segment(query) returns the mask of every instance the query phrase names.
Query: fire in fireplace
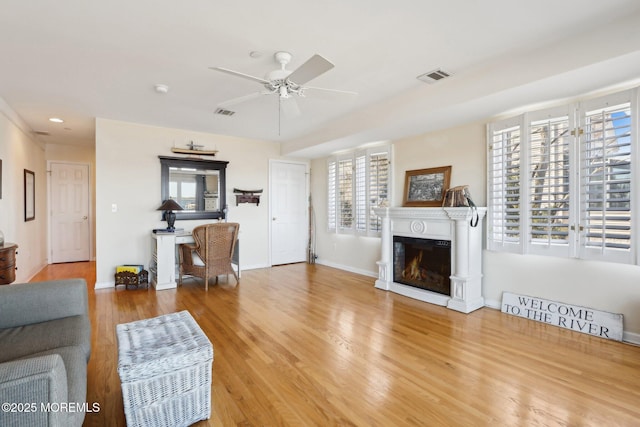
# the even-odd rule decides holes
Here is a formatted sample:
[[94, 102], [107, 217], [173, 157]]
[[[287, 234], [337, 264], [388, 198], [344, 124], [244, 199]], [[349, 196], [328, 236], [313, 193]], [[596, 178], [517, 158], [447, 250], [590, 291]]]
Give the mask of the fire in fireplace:
[[451, 290], [450, 278], [451, 274], [451, 241], [445, 240], [422, 239], [400, 236], [393, 236], [393, 250], [394, 282], [400, 283], [450, 296]]

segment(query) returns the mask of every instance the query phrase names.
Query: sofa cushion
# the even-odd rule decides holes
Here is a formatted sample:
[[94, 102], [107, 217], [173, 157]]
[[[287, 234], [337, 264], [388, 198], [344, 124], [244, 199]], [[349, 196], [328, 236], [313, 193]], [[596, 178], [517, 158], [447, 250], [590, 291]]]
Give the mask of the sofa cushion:
[[88, 314], [88, 301], [86, 280], [82, 279], [68, 279], [66, 280], [50, 281], [30, 283], [13, 284], [9, 286], [0, 286], [0, 328], [9, 328], [27, 324], [32, 324], [72, 316]]
[[[74, 405], [73, 409], [64, 411], [68, 416], [67, 420], [64, 425], [69, 426], [81, 426], [85, 416], [85, 412], [79, 412], [75, 409], [84, 408], [86, 404], [87, 379], [86, 375], [87, 365], [86, 357], [82, 348], [78, 346], [65, 346], [33, 354], [21, 359], [25, 359], [48, 355], [57, 354], [61, 356], [63, 361], [66, 372], [68, 398], [64, 403], [70, 403]], [[91, 407], [91, 402], [87, 404]]]
[[90, 353], [91, 336], [90, 323], [87, 316], [73, 316], [45, 322], [13, 327], [0, 330], [0, 343], [2, 343], [2, 352], [0, 352], [0, 362], [12, 360], [58, 348], [58, 347], [77, 346], [81, 349], [85, 359], [84, 367], [86, 370], [86, 363], [89, 359]]
[[0, 402], [7, 403], [19, 403], [25, 406], [25, 410], [15, 411], [0, 411], [0, 426], [38, 426], [65, 425], [68, 417], [63, 412], [43, 410], [41, 405], [51, 402], [59, 403], [68, 401], [67, 376], [62, 357], [58, 354], [52, 354], [0, 363], [0, 376], [3, 380], [0, 384]]

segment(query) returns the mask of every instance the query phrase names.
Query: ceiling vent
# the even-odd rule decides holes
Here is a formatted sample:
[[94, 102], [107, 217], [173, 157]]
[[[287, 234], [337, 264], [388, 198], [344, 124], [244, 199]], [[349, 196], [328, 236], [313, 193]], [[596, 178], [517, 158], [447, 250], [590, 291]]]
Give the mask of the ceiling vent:
[[217, 108], [214, 112], [214, 114], [226, 116], [231, 116], [235, 114], [235, 112], [230, 110], [228, 110], [221, 108]]
[[451, 76], [451, 73], [444, 71], [440, 69], [435, 70], [431, 71], [418, 76], [417, 75], [417, 79], [426, 83], [430, 84]]
[[51, 134], [47, 131], [34, 131], [33, 133], [40, 136], [48, 136]]

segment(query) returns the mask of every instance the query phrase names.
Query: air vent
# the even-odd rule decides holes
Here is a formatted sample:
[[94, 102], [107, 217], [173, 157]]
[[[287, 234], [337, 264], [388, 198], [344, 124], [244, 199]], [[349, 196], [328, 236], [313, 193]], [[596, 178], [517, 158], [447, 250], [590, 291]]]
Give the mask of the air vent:
[[235, 112], [233, 111], [228, 110], [220, 108], [218, 108], [214, 111], [214, 115], [215, 114], [226, 116], [231, 116], [235, 114]]
[[34, 131], [33, 133], [37, 135], [44, 136], [48, 136], [51, 134], [47, 131]]
[[435, 82], [451, 76], [451, 73], [444, 71], [440, 69], [435, 70], [431, 71], [418, 76], [417, 75], [417, 79], [422, 81], [426, 83], [435, 83]]

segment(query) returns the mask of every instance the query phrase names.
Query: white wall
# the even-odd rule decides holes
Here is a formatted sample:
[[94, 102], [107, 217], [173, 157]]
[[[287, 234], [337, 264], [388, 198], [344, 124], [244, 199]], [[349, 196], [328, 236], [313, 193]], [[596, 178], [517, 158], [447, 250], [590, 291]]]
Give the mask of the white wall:
[[311, 168], [311, 192], [316, 228], [315, 233], [317, 262], [326, 265], [377, 278], [377, 269], [376, 262], [380, 257], [380, 239], [376, 237], [368, 237], [348, 234], [327, 233], [327, 184], [327, 159], [312, 159]]
[[[483, 261], [484, 270], [483, 291], [487, 305], [496, 308], [501, 306], [502, 292], [506, 291], [574, 304], [624, 315], [625, 339], [640, 343], [640, 266], [635, 266], [538, 256], [497, 253], [484, 250]], [[392, 206], [401, 206], [403, 196], [405, 171], [440, 166], [452, 165], [451, 186], [469, 184], [472, 197], [479, 206], [486, 206], [486, 142], [485, 125], [479, 122], [393, 142], [393, 187]], [[350, 270], [364, 270], [373, 275], [377, 275], [376, 261], [380, 258], [379, 246], [368, 240], [349, 235], [335, 235], [326, 232], [326, 159], [317, 159], [312, 162], [312, 192], [316, 202], [318, 252], [320, 262]]]
[[[46, 171], [45, 152], [42, 144], [33, 139], [29, 132], [22, 129], [28, 129], [0, 98], [0, 159], [2, 159], [2, 197], [0, 201], [0, 229], [5, 237], [5, 241], [18, 244], [16, 283], [27, 281], [47, 264], [46, 250], [47, 234], [46, 211], [47, 213]], [[24, 221], [24, 172], [25, 168], [35, 173], [35, 219], [31, 221]]]
[[[269, 160], [280, 158], [280, 144], [183, 130], [157, 127], [103, 119], [96, 119], [96, 238], [97, 286], [113, 284], [116, 265], [127, 263], [142, 264], [148, 267], [151, 254], [151, 229], [165, 227], [167, 223], [161, 220], [161, 212], [155, 210], [161, 205], [159, 155], [177, 156], [170, 151], [172, 146], [183, 147], [191, 141], [219, 150], [214, 160], [229, 161], [226, 172], [227, 202], [229, 209], [228, 221], [240, 222], [240, 260], [243, 269], [266, 267], [269, 263], [269, 249], [268, 244], [269, 218], [268, 205], [269, 195], [268, 182]], [[234, 187], [244, 189], [263, 189], [260, 205], [250, 204], [235, 205], [235, 199], [232, 191]], [[205, 221], [178, 221], [175, 226], [189, 230]], [[112, 213], [112, 203], [119, 207], [117, 213]]]

